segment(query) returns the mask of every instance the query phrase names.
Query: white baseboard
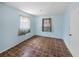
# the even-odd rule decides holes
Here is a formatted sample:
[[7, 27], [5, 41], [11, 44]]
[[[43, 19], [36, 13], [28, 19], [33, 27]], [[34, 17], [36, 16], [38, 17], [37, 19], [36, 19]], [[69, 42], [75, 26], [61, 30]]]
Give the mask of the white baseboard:
[[35, 35], [42, 36], [54, 38], [64, 39], [63, 38], [58, 36], [52, 35], [51, 36], [45, 35], [41, 35], [37, 34]]
[[[25, 40], [27, 40], [25, 39], [22, 40], [17, 42], [11, 46], [1, 51], [0, 52], [1, 53], [17, 45]], [[53, 36], [49, 36], [43, 35], [39, 35], [37, 36], [42, 36], [49, 37], [62, 39], [61, 37]], [[31, 36], [28, 38], [26, 38], [28, 39], [32, 37], [33, 36], [35, 35], [33, 35]]]
[[[10, 49], [15, 46], [26, 40], [26, 39], [23, 39], [22, 40], [17, 42], [11, 46], [1, 51], [0, 52], [1, 53], [9, 49]], [[33, 36], [35, 35], [33, 35], [30, 37], [29, 38], [26, 38], [28, 39], [31, 38]]]
[[72, 55], [74, 57], [75, 57], [73, 53], [71, 47], [70, 49], [70, 44], [67, 44], [69, 43], [64, 40], [65, 43], [68, 49]]

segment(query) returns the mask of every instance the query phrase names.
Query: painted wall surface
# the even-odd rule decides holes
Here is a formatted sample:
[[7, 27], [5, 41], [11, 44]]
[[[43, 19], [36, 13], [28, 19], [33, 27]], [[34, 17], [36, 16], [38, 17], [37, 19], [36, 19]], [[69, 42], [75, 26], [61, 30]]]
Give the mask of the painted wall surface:
[[71, 47], [71, 41], [69, 36], [70, 30], [70, 13], [69, 9], [67, 9], [64, 15], [64, 30], [63, 37], [64, 41], [71, 53], [72, 53], [72, 51], [70, 47]]
[[72, 34], [71, 39], [71, 46], [73, 53], [74, 56], [78, 56], [79, 58], [79, 50], [78, 52], [79, 48], [79, 32], [78, 34], [79, 30], [79, 26], [78, 28], [79, 22], [79, 3], [73, 3], [71, 7], [70, 16], [70, 33]]
[[[64, 24], [63, 26], [64, 22], [64, 18], [63, 15], [58, 15], [56, 16], [40, 16], [36, 17], [35, 21], [36, 25], [36, 33], [35, 34], [37, 35], [50, 37], [61, 38], [63, 38], [63, 28]], [[52, 32], [42, 32], [42, 18], [47, 18], [45, 17], [52, 18]]]
[[[3, 16], [2, 18], [3, 14], [3, 12], [2, 14], [3, 10], [4, 9], [0, 8], [0, 47], [2, 47], [4, 43], [3, 42], [3, 30], [4, 26], [3, 21]], [[0, 48], [1, 51], [3, 49], [1, 48]], [[0, 6], [2, 6], [1, 3]]]
[[[70, 51], [71, 51], [72, 55], [76, 57], [77, 56], [78, 58], [79, 54], [79, 50], [78, 52], [79, 48], [79, 32], [78, 34], [79, 30], [79, 26], [78, 28], [79, 20], [79, 3], [72, 3], [69, 7], [65, 14], [65, 28], [64, 35], [65, 33], [64, 38], [64, 40], [66, 44]], [[73, 34], [72, 35], [72, 36], [69, 37], [69, 33]], [[69, 30], [69, 28], [70, 28], [70, 29]]]
[[[2, 52], [10, 48], [23, 41], [33, 36], [34, 34], [34, 24], [33, 21], [34, 23], [33, 19], [34, 21], [34, 16], [31, 15], [21, 11], [17, 9], [11, 7], [3, 4], [1, 2], [0, 5], [0, 52]], [[17, 36], [18, 32], [20, 17], [19, 16], [21, 15], [25, 16], [30, 17], [31, 23], [31, 32], [27, 34], [22, 36], [18, 36], [18, 34]]]

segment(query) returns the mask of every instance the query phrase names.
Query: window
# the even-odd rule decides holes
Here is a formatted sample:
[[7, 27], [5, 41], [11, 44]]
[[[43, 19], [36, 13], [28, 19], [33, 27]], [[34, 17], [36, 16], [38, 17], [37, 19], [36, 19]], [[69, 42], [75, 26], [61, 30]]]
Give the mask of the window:
[[52, 27], [51, 18], [43, 18], [42, 21], [42, 31], [45, 32], [51, 32], [52, 31]]
[[20, 16], [20, 22], [19, 33], [17, 34], [21, 35], [25, 35], [25, 34], [30, 32], [30, 19], [28, 17], [24, 16]]

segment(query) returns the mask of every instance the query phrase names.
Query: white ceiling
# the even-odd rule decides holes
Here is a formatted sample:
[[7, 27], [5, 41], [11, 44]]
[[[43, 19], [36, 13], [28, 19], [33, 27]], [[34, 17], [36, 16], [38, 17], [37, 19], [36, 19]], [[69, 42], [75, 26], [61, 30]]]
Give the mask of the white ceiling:
[[14, 7], [26, 12], [30, 14], [38, 16], [41, 15], [53, 15], [60, 14], [64, 13], [66, 9], [69, 5], [71, 3], [67, 2], [6, 2], [4, 3]]

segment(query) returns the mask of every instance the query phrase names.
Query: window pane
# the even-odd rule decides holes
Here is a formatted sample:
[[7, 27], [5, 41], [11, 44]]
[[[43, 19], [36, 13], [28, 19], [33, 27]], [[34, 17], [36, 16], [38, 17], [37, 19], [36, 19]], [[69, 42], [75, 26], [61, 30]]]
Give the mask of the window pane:
[[30, 22], [29, 18], [28, 18], [25, 16], [20, 16], [20, 29], [19, 27], [20, 33], [24, 33], [24, 34], [30, 31]]

